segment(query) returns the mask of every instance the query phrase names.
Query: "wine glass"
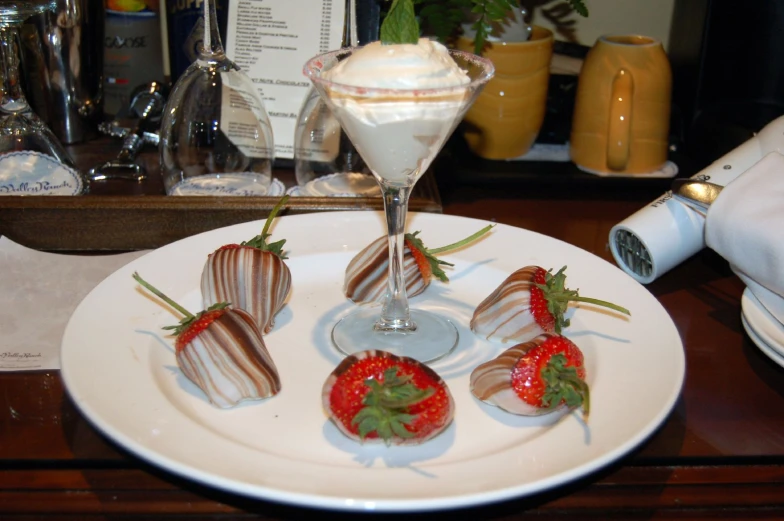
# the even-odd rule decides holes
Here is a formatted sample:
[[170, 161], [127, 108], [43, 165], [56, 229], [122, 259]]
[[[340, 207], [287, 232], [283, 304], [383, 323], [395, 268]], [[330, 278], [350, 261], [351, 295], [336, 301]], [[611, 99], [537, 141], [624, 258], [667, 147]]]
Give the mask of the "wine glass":
[[294, 167], [299, 195], [318, 197], [380, 196], [378, 184], [351, 141], [342, 129], [339, 122], [316, 89], [312, 87], [307, 94], [300, 111], [295, 129], [294, 158]]
[[353, 54], [358, 48], [347, 48], [317, 56], [305, 64], [304, 71], [339, 121], [372, 172], [381, 189], [388, 231], [389, 251], [388, 287], [384, 302], [379, 306], [363, 306], [340, 320], [333, 328], [332, 339], [339, 351], [349, 354], [372, 348], [410, 357], [426, 362], [438, 359], [451, 352], [458, 343], [458, 331], [450, 319], [430, 310], [409, 308], [402, 265], [407, 207], [410, 193], [415, 183], [427, 169], [484, 85], [493, 76], [494, 68], [489, 60], [465, 52], [449, 50], [451, 57], [468, 75], [470, 83], [451, 87], [419, 89], [398, 89], [359, 87], [334, 83], [323, 77], [323, 73]]
[[56, 5], [54, 1], [5, 1], [0, 3], [0, 62], [2, 66], [2, 99], [0, 103], [0, 182], [3, 194], [74, 195], [84, 192], [87, 186], [67, 152], [52, 131], [30, 107], [24, 95], [20, 81], [20, 55], [18, 46], [20, 26], [29, 17], [55, 9]]
[[274, 154], [273, 134], [269, 119], [256, 88], [245, 73], [225, 55], [218, 30], [215, 0], [204, 1], [204, 40], [198, 56], [176, 82], [166, 103], [160, 129], [160, 157], [164, 186], [168, 195], [235, 195], [258, 196], [271, 195]]

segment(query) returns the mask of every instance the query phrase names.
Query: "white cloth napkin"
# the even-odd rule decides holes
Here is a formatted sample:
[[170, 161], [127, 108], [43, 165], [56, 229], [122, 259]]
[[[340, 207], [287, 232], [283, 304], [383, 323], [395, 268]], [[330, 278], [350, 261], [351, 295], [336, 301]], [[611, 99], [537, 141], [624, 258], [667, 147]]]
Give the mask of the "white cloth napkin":
[[747, 285], [749, 289], [772, 315], [784, 324], [784, 155], [777, 152], [771, 152], [725, 187], [708, 209], [705, 228], [706, 244], [729, 262], [733, 270]]
[[146, 253], [142, 251], [107, 255], [65, 255], [42, 252], [22, 246], [5, 237], [0, 237], [0, 371], [41, 370], [59, 369], [60, 344], [65, 327], [73, 312], [82, 299], [103, 279], [130, 261]]

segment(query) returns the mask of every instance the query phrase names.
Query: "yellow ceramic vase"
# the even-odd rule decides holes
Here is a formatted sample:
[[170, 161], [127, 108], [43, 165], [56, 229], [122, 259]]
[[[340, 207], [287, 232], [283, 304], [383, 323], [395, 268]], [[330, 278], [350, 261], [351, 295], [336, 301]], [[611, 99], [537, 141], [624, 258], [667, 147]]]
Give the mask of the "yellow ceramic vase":
[[[533, 144], [541, 128], [545, 116], [550, 64], [553, 46], [553, 33], [544, 27], [533, 26], [531, 38], [523, 42], [489, 42], [482, 55], [491, 60], [495, 67], [495, 75], [484, 88], [464, 118], [465, 138], [472, 151], [483, 158], [492, 159], [510, 159], [524, 155]], [[461, 37], [456, 44], [459, 49], [472, 52], [474, 47], [473, 40]]]
[[570, 141], [570, 153], [573, 163], [586, 170], [598, 173], [621, 174], [639, 174], [653, 172], [663, 167], [667, 160], [671, 96], [671, 69], [665, 52], [659, 40], [644, 36], [626, 35], [622, 36], [606, 36], [599, 38], [586, 57], [579, 76]]

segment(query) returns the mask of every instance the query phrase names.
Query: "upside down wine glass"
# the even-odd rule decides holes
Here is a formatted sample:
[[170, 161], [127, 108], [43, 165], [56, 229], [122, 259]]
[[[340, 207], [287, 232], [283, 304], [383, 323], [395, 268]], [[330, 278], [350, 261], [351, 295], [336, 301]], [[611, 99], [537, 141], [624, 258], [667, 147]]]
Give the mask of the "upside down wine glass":
[[161, 123], [159, 148], [164, 186], [168, 195], [199, 195], [258, 196], [271, 195], [274, 154], [273, 132], [265, 109], [255, 86], [247, 75], [225, 55], [218, 28], [216, 13], [216, 0], [205, 0], [203, 4], [204, 30], [203, 41], [196, 59], [177, 80], [167, 100]]
[[26, 100], [21, 83], [22, 71], [18, 44], [20, 27], [27, 18], [56, 9], [56, 2], [49, 0], [31, 0], [27, 1], [0, 1], [0, 186], [0, 194], [72, 195], [82, 193], [87, 186], [67, 152], [51, 130], [31, 108]]
[[404, 235], [409, 195], [416, 182], [427, 169], [494, 71], [493, 66], [489, 60], [465, 52], [450, 50], [450, 54], [460, 68], [466, 71], [470, 80], [467, 84], [450, 87], [415, 89], [357, 87], [335, 83], [323, 77], [324, 73], [355, 52], [359, 48], [347, 48], [317, 56], [305, 64], [304, 73], [309, 77], [340, 123], [373, 174], [382, 191], [389, 239], [389, 265], [387, 294], [382, 305], [365, 305], [340, 320], [333, 328], [332, 339], [338, 350], [348, 355], [367, 349], [380, 349], [426, 362], [439, 359], [453, 350], [458, 340], [458, 330], [448, 318], [427, 310], [409, 308], [402, 265], [403, 261]]

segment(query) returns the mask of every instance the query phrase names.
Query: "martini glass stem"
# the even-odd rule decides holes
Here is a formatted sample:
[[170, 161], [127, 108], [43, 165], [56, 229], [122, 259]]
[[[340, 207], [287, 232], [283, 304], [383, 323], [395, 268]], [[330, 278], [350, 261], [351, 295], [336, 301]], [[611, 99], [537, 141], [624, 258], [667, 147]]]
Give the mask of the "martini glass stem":
[[381, 316], [374, 326], [377, 331], [388, 331], [405, 332], [416, 331], [416, 325], [411, 319], [406, 292], [406, 285], [403, 270], [404, 235], [408, 202], [411, 186], [401, 187], [382, 182], [381, 185], [388, 230], [389, 251], [388, 290], [382, 308]]

